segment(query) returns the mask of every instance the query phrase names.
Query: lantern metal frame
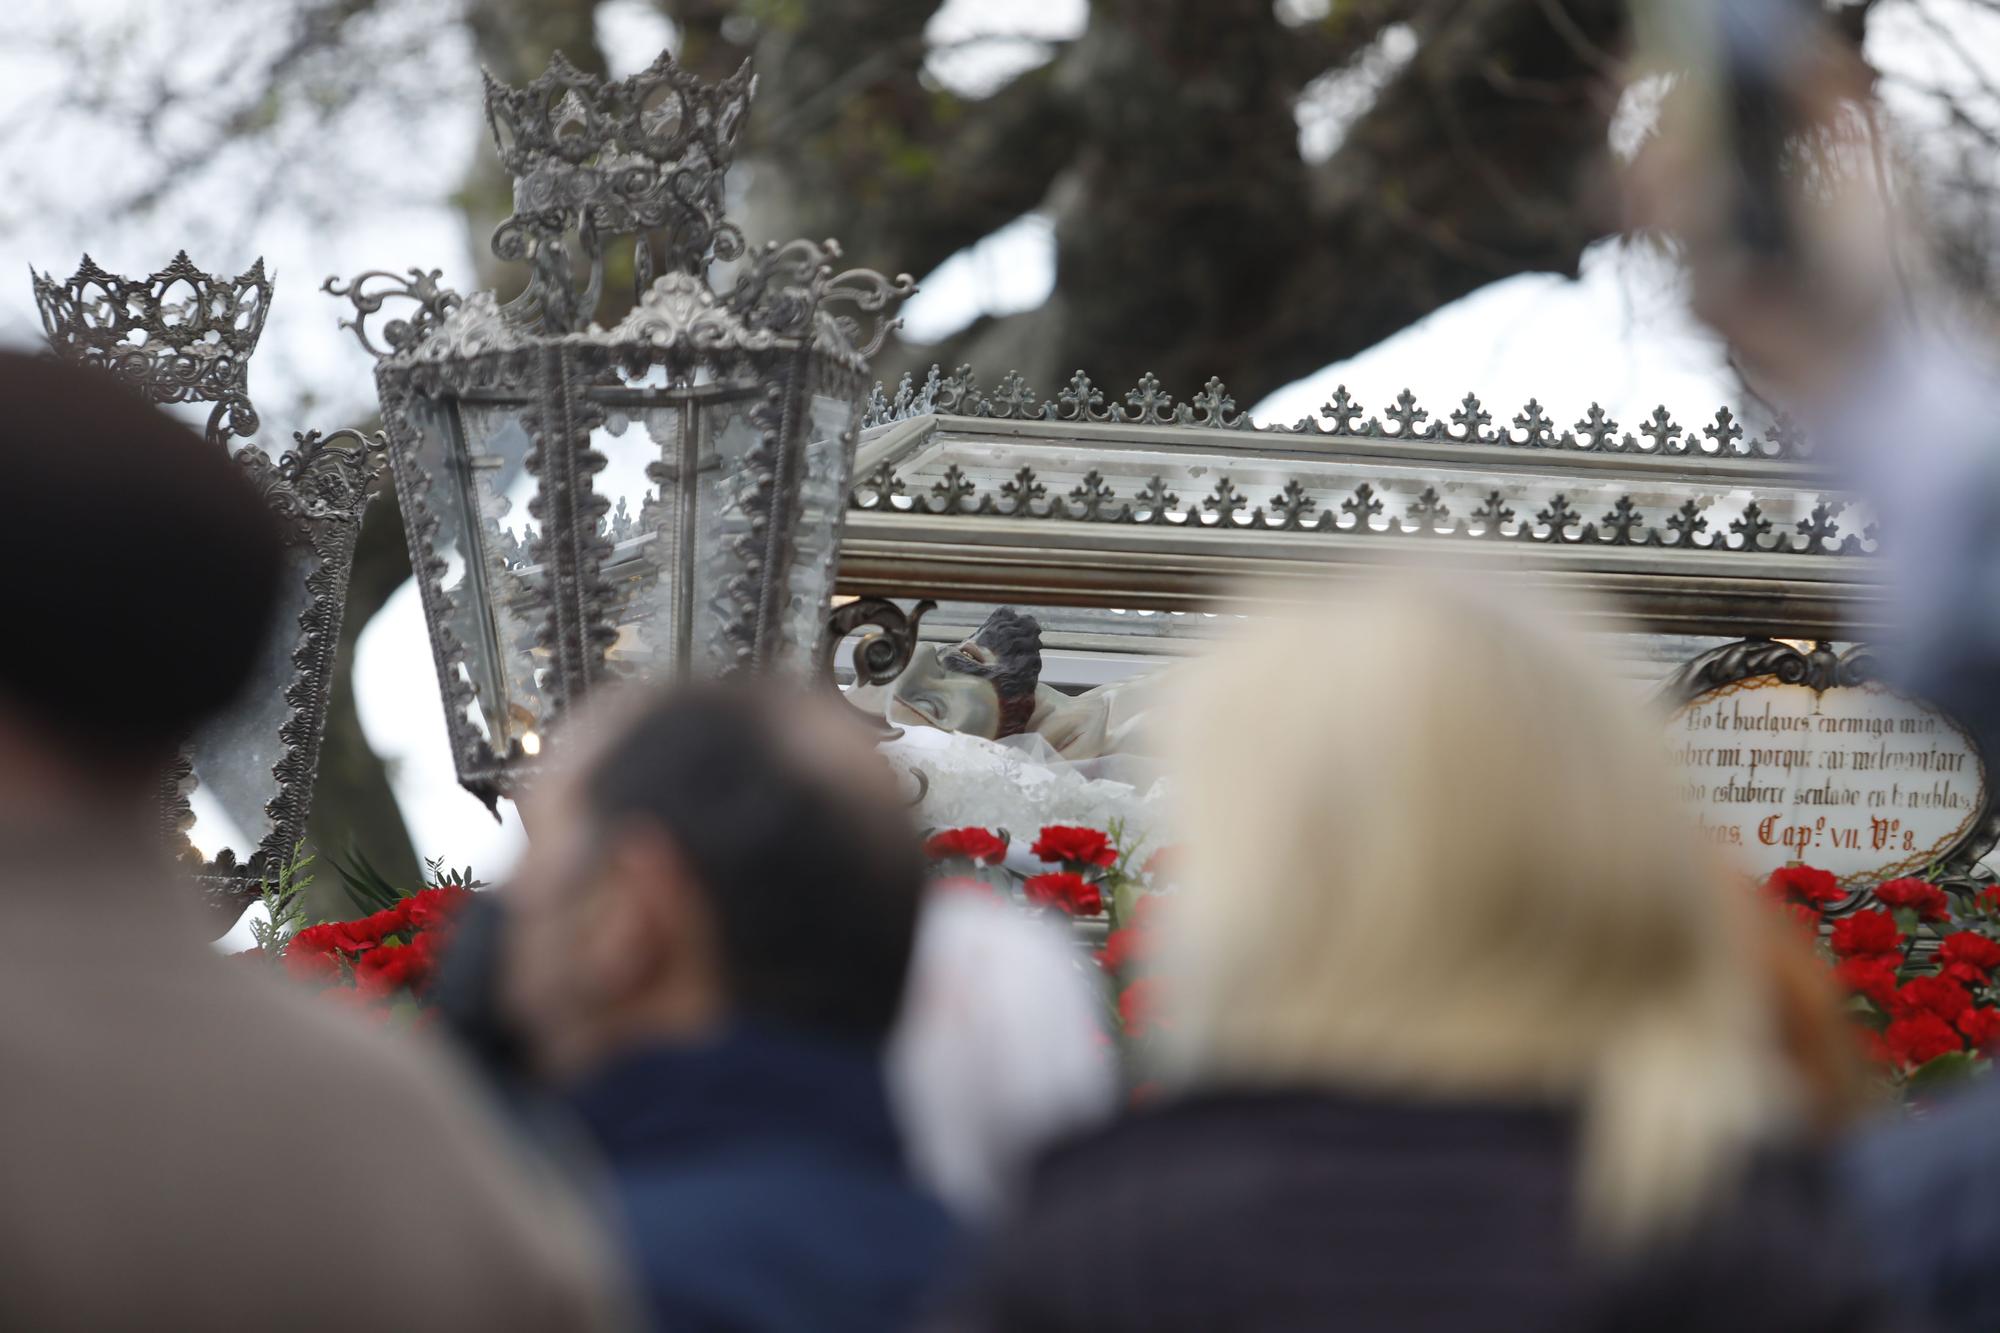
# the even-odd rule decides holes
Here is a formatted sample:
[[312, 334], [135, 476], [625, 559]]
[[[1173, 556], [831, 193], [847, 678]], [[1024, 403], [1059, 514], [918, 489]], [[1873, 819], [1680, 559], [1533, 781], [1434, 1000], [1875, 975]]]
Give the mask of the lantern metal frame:
[[247, 387], [249, 365], [269, 310], [274, 285], [260, 259], [235, 279], [213, 276], [195, 267], [183, 250], [163, 269], [141, 280], [108, 273], [86, 256], [67, 281], [30, 271], [49, 347], [57, 356], [113, 374], [154, 403], [213, 403], [204, 434], [244, 468], [283, 528], [288, 544], [306, 570], [297, 622], [273, 632], [292, 635], [275, 760], [268, 773], [250, 777], [268, 796], [262, 804], [268, 831], [245, 856], [227, 847], [208, 860], [193, 846], [194, 740], [182, 746], [159, 794], [160, 834], [174, 859], [188, 869], [220, 911], [232, 913], [247, 905], [290, 861], [304, 837], [315, 787], [336, 654], [362, 516], [386, 455], [386, 438], [350, 429], [294, 432], [292, 447], [274, 457], [252, 441], [261, 424]]
[[[712, 670], [765, 672], [795, 662], [802, 677], [820, 656], [870, 359], [894, 325], [892, 310], [915, 284], [861, 269], [836, 272], [837, 244], [802, 240], [750, 250], [722, 210], [724, 176], [755, 85], [747, 65], [725, 81], [705, 83], [663, 54], [645, 72], [617, 81], [581, 73], [558, 54], [544, 74], [519, 90], [487, 78], [486, 110], [503, 165], [514, 175], [514, 212], [494, 233], [494, 255], [530, 266], [526, 291], [505, 306], [488, 291], [463, 298], [440, 285], [437, 271], [369, 272], [324, 288], [355, 307], [347, 326], [373, 356], [394, 473], [461, 784], [492, 805], [535, 772], [543, 728], [617, 672], [609, 656], [632, 583], [662, 574], [661, 553], [671, 557], [673, 616], [661, 655], [667, 671], [690, 672], [698, 652]], [[725, 544], [738, 567], [722, 585], [699, 590], [723, 611], [711, 641], [694, 642], [695, 532], [661, 513], [695, 514], [698, 430], [725, 401], [741, 409], [754, 436], [719, 507], [742, 520]], [[637, 521], [595, 488], [608, 460], [592, 438], [616, 414], [668, 408], [683, 412], [678, 459], [655, 458]], [[536, 488], [527, 512], [540, 527], [501, 531], [496, 514], [505, 501], [482, 501], [472, 474], [492, 459], [461, 409], [505, 403], [528, 440], [519, 464]], [[610, 329], [591, 322], [603, 289], [608, 244], [631, 237], [636, 304]], [[823, 539], [824, 588], [795, 629], [783, 614], [803, 530]], [[517, 734], [510, 724], [522, 685], [509, 671], [535, 653], [531, 686], [547, 709]], [[807, 459], [815, 398], [839, 405], [830, 458]], [[653, 540], [637, 574], [619, 563], [635, 537]], [[708, 280], [712, 265], [738, 261], [733, 284], [719, 293]], [[369, 323], [390, 300], [407, 303], [405, 314], [376, 328]], [[807, 482], [824, 492], [820, 514], [808, 513]], [[441, 538], [459, 549], [452, 588]], [[531, 625], [531, 648], [505, 629]]]

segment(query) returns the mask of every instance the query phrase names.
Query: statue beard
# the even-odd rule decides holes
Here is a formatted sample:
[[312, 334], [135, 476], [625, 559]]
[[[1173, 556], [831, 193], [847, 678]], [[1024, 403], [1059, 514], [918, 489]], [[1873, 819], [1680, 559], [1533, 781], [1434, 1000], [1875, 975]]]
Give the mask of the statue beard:
[[1036, 700], [1036, 693], [1032, 690], [1024, 694], [1008, 696], [1004, 695], [999, 698], [997, 738], [1002, 738], [1030, 731]]

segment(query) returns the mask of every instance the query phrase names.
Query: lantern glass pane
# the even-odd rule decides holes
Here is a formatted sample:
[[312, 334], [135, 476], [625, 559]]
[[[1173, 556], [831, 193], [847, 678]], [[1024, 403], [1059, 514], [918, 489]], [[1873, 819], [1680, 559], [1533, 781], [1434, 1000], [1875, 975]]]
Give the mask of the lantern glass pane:
[[723, 632], [742, 589], [728, 586], [742, 571], [750, 517], [745, 505], [757, 486], [749, 457], [759, 438], [748, 417], [755, 390], [701, 379], [689, 387], [606, 394], [605, 423], [592, 432], [592, 448], [606, 460], [591, 482], [608, 507], [597, 532], [611, 547], [600, 572], [612, 593], [607, 605], [612, 638], [605, 659], [613, 673], [656, 677], [688, 671], [701, 676], [719, 673], [727, 660]]
[[281, 731], [293, 712], [286, 693], [299, 674], [293, 659], [304, 636], [300, 618], [310, 610], [313, 598], [307, 580], [319, 570], [319, 557], [303, 543], [289, 549], [272, 630], [261, 649], [252, 676], [232, 706], [200, 729], [189, 741], [188, 753], [196, 785], [188, 798], [196, 821], [187, 831], [188, 839], [210, 861], [224, 850], [233, 851], [240, 864], [256, 853], [273, 828], [266, 805], [279, 794], [274, 768], [285, 751]]
[[611, 593], [606, 613], [617, 635], [606, 650], [606, 662], [616, 675], [649, 675], [675, 662], [672, 606], [678, 572], [673, 555], [679, 541], [680, 507], [672, 501], [679, 472], [685, 404], [671, 402], [610, 407], [604, 424], [592, 433], [592, 448], [607, 460], [591, 484], [609, 507], [598, 523], [598, 536], [610, 546], [600, 572]]
[[444, 621], [461, 649], [454, 661], [439, 665], [472, 692], [464, 716], [496, 752], [505, 755], [513, 742], [542, 726], [547, 711], [541, 683], [546, 667], [535, 644], [536, 628], [543, 619], [539, 564], [533, 547], [539, 535], [526, 514], [537, 480], [524, 467], [530, 441], [521, 421], [521, 406], [510, 404], [462, 404], [454, 416], [452, 403], [417, 399], [409, 415], [416, 434], [416, 464], [431, 480], [426, 502], [438, 522], [431, 536], [432, 553], [443, 563], [439, 585], [449, 604]]
[[826, 622], [828, 600], [833, 586], [840, 529], [848, 489], [851, 460], [845, 438], [856, 410], [853, 400], [820, 392], [811, 395], [796, 520], [793, 529], [793, 556], [787, 579], [783, 654], [789, 666], [802, 671], [812, 670]]

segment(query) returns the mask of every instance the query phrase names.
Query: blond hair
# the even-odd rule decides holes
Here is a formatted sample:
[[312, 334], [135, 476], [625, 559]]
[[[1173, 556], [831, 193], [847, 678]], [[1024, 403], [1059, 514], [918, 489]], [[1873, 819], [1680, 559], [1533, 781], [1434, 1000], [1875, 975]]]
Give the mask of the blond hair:
[[1779, 1103], [1770, 1008], [1742, 924], [1751, 904], [1712, 871], [1678, 807], [1658, 720], [1637, 689], [1608, 672], [1569, 614], [1494, 586], [1403, 571], [1356, 582], [1309, 613], [1274, 616], [1188, 671], [1174, 708], [1187, 883], [1163, 940], [1177, 1020], [1168, 1070], [1194, 1082], [1328, 1084], [1420, 1096], [1556, 1101], [1582, 1109], [1581, 1216], [1589, 1236], [1616, 1243], [1652, 1236], [1692, 1217], [1724, 1187]]

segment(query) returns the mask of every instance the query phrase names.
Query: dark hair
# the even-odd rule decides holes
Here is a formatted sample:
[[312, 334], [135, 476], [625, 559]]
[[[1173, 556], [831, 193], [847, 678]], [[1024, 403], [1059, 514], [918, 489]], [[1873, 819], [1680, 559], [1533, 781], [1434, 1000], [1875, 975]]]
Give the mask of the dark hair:
[[108, 375], [41, 355], [0, 351], [0, 592], [0, 618], [9, 643], [0, 657], [0, 701], [17, 709], [85, 761], [128, 767], [161, 763], [199, 723], [221, 710], [245, 686], [269, 631], [286, 550], [280, 527], [251, 481], [220, 445], [211, 444]]
[[745, 1016], [874, 1042], [886, 1034], [899, 1008], [925, 875], [921, 846], [906, 811], [789, 751], [781, 729], [813, 707], [838, 707], [767, 684], [708, 683], [674, 687], [623, 732], [590, 773], [584, 790], [591, 809], [602, 821], [643, 820], [664, 831], [690, 865], [717, 920], [732, 1003]]
[[993, 652], [996, 660], [989, 664], [977, 662], [961, 653], [948, 653], [946, 664], [953, 670], [982, 677], [991, 681], [999, 702], [1000, 719], [997, 734], [1004, 737], [1025, 731], [1032, 717], [1041, 666], [1041, 643], [1039, 621], [1010, 607], [996, 607], [975, 633], [972, 640]]

